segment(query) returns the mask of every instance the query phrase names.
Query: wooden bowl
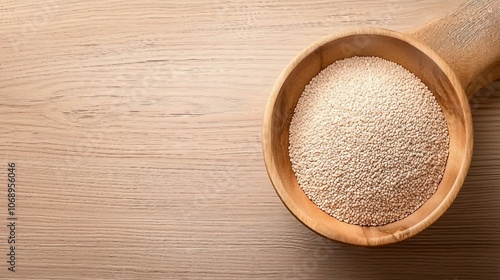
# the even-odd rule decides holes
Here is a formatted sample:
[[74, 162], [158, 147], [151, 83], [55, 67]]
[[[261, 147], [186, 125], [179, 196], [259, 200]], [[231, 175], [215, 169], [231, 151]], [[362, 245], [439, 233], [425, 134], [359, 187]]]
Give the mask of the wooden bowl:
[[[330, 36], [310, 46], [291, 62], [278, 79], [273, 89], [266, 108], [263, 126], [263, 152], [268, 174], [278, 195], [289, 210], [295, 217], [314, 232], [331, 239], [358, 245], [374, 246], [398, 242], [419, 233], [439, 218], [449, 207], [457, 195], [466, 177], [471, 161], [473, 146], [473, 133], [471, 113], [467, 97], [472, 95], [477, 89], [500, 77], [500, 0], [467, 0], [454, 11], [424, 26], [405, 34], [383, 29], [361, 29]], [[289, 128], [294, 109], [305, 87], [313, 77], [335, 61], [355, 56], [374, 56], [398, 63], [420, 78], [434, 94], [446, 118], [450, 137], [449, 155], [443, 178], [435, 194], [418, 210], [404, 219], [386, 225], [366, 227], [349, 224], [332, 217], [321, 210], [307, 197], [300, 187], [292, 170], [288, 152], [289, 140]]]
[[[468, 101], [460, 82], [447, 64], [434, 51], [405, 34], [383, 29], [360, 29], [328, 37], [305, 50], [289, 65], [278, 80], [273, 90], [266, 109], [263, 131], [263, 144], [265, 161], [269, 176], [277, 193], [285, 205], [296, 218], [309, 228], [327, 238], [358, 245], [380, 245], [400, 241], [416, 234], [427, 227], [446, 211], [458, 193], [465, 179], [470, 164], [473, 145], [472, 120]], [[289, 128], [294, 109], [305, 87], [313, 77], [335, 61], [354, 56], [374, 56], [398, 63], [419, 77], [434, 94], [441, 107], [447, 121], [450, 137], [450, 151], [443, 179], [434, 195], [418, 210], [406, 218], [383, 226], [361, 226], [345, 223], [323, 212], [302, 191], [292, 170], [288, 151], [289, 143]]]

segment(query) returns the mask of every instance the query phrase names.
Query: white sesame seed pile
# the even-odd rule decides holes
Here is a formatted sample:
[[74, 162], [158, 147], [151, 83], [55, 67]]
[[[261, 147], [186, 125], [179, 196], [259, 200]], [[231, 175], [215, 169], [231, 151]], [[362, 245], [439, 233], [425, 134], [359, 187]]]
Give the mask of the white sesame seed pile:
[[417, 210], [433, 195], [442, 179], [449, 151], [449, 136], [446, 121], [437, 100], [421, 80], [400, 65], [377, 57], [354, 57], [335, 62], [320, 73], [307, 85], [298, 102], [290, 125], [289, 152], [293, 170], [300, 186], [308, 197], [322, 210], [332, 216], [347, 223], [365, 226], [379, 226], [403, 219]]

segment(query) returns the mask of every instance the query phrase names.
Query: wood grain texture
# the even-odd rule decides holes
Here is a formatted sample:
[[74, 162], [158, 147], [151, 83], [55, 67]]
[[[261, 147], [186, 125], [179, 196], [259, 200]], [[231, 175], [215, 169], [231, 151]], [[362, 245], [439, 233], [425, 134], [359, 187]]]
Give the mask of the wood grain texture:
[[[409, 33], [427, 44], [439, 54], [451, 67], [456, 73], [463, 86], [470, 95], [475, 93], [478, 79], [483, 86], [490, 83], [500, 77], [500, 1], [494, 0], [467, 0], [460, 4], [456, 10], [450, 11], [447, 15]], [[481, 75], [481, 79], [477, 78]]]
[[451, 208], [431, 227], [414, 238], [392, 246], [370, 249], [355, 247], [329, 241], [316, 235], [297, 222], [279, 201], [266, 174], [261, 152], [260, 136], [262, 115], [271, 88], [279, 74], [294, 56], [311, 43], [333, 32], [361, 26], [383, 27], [401, 31], [409, 30], [457, 6], [462, 1], [416, 0], [335, 1], [313, 0], [279, 1], [112, 1], [24, 1], [4, 0], [0, 6], [0, 166], [14, 160], [18, 165], [18, 273], [9, 274], [3, 258], [7, 252], [5, 220], [6, 191], [0, 193], [0, 279], [393, 279], [497, 279], [500, 272], [500, 188], [500, 82], [495, 83], [471, 101], [475, 128], [474, 158], [467, 181]]

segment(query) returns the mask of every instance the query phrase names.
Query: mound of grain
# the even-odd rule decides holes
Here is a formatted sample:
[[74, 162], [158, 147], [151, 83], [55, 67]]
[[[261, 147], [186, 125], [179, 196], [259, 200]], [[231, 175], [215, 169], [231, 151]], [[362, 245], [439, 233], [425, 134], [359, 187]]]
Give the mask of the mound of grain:
[[297, 105], [290, 125], [289, 152], [293, 170], [300, 186], [311, 200], [325, 212], [340, 220], [353, 224], [368, 226], [383, 225], [405, 218], [424, 204], [435, 192], [443, 176], [449, 149], [449, 136], [446, 121], [438, 103], [433, 95], [421, 80], [398, 64], [374, 57], [354, 57], [335, 62], [320, 73], [307, 85]]

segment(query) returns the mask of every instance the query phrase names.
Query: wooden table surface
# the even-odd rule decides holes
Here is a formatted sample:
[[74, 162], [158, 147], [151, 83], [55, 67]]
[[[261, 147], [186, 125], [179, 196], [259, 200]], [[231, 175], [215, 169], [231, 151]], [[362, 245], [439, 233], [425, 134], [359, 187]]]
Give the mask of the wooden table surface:
[[7, 163], [16, 163], [16, 273], [8, 271], [7, 185], [0, 189], [0, 279], [423, 279], [500, 279], [500, 86], [500, 81], [491, 85], [472, 101], [475, 130], [475, 153], [468, 179], [456, 201], [444, 216], [428, 229], [410, 240], [382, 248], [355, 247], [326, 240], [314, 234], [293, 218], [279, 200], [267, 176], [261, 153], [260, 135], [263, 110], [274, 81], [290, 60], [309, 44], [333, 32], [364, 26], [382, 27], [403, 31], [416, 27], [458, 5], [461, 0], [347, 0], [229, 1], [225, 0], [155, 1], [1, 0], [0, 8], [0, 165], [4, 166], [0, 179], [7, 183]]

